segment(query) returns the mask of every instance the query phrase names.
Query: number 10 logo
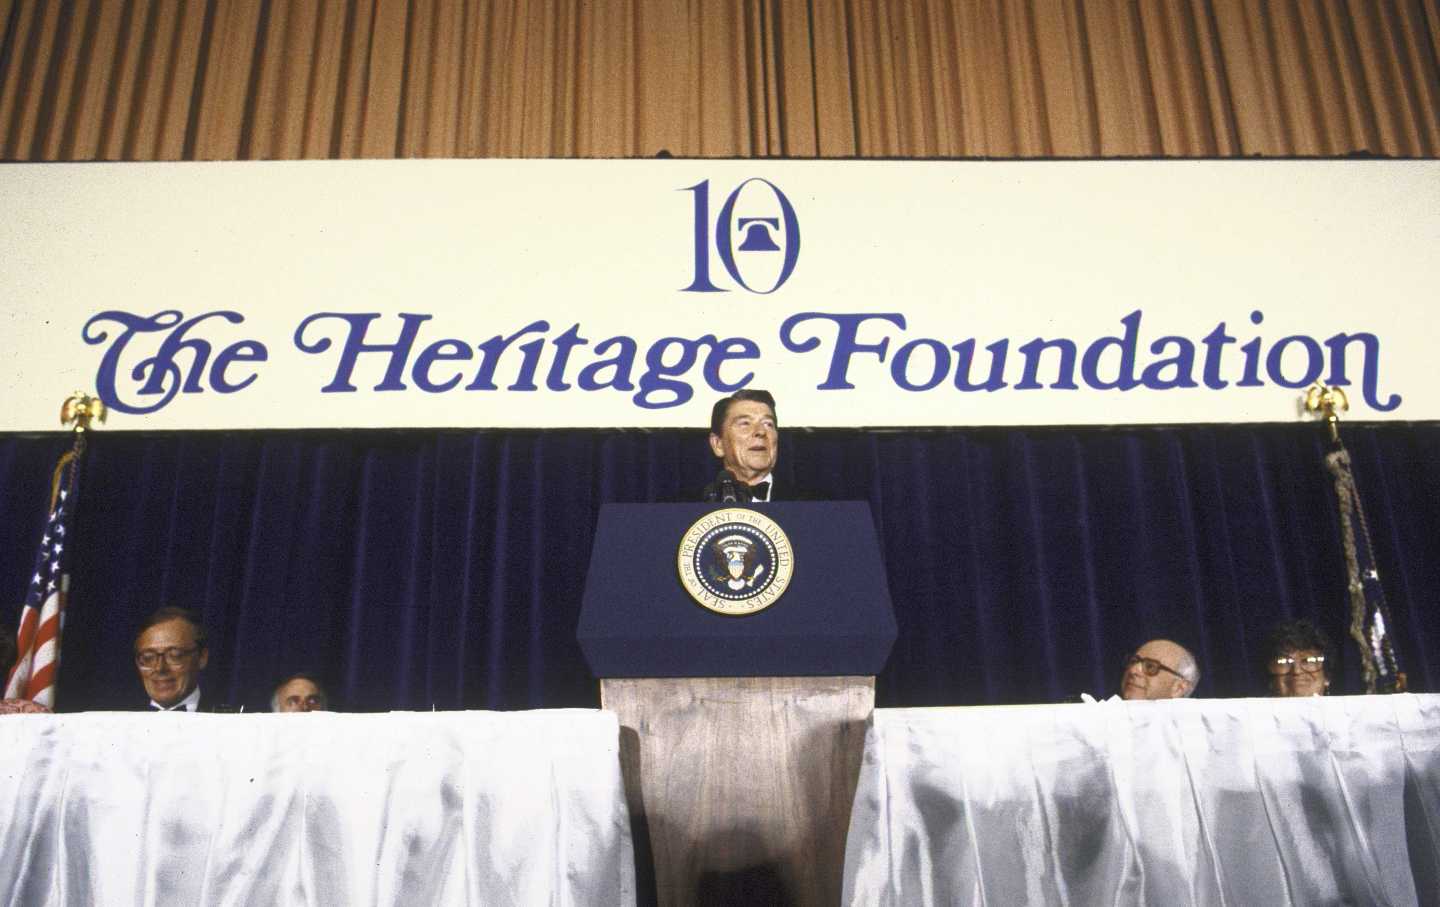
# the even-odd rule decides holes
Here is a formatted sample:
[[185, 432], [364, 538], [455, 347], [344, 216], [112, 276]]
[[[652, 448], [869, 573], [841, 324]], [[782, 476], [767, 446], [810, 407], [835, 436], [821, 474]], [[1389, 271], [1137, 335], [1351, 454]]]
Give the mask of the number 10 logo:
[[[800, 229], [793, 206], [781, 190], [764, 178], [754, 177], [741, 183], [727, 197], [714, 223], [713, 247], [726, 271], [736, 284], [752, 293], [771, 294], [787, 281], [794, 269], [800, 252]], [[709, 214], [709, 179], [680, 191], [693, 192], [694, 271], [692, 283], [681, 291], [687, 292], [727, 292], [711, 282], [710, 257], [712, 242]], [[736, 253], [783, 253], [775, 279], [769, 289], [758, 289], [749, 283], [737, 263]], [[746, 216], [735, 219], [735, 209], [742, 193], [753, 182], [769, 188], [778, 206], [777, 216]], [[752, 279], [763, 275], [757, 272], [774, 272], [772, 257], [769, 267], [753, 267], [747, 262]], [[764, 195], [763, 190], [747, 193], [747, 203], [755, 194]], [[734, 245], [738, 233], [743, 236], [739, 245]]]

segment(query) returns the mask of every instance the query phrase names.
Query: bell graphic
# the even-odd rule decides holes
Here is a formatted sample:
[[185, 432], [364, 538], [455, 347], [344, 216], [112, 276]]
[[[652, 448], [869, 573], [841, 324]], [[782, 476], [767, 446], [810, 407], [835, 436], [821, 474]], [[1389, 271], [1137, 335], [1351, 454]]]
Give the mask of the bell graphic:
[[738, 226], [745, 230], [745, 239], [738, 248], [739, 251], [763, 251], [768, 252], [781, 251], [775, 243], [765, 225], [769, 225], [771, 229], [779, 229], [779, 218], [743, 218], [738, 221]]

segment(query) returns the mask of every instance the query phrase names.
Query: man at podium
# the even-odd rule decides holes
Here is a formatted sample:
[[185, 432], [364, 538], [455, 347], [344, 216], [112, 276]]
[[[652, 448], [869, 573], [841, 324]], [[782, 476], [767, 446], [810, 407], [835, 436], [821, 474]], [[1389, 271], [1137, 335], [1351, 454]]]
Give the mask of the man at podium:
[[774, 398], [770, 392], [757, 389], [742, 389], [716, 402], [712, 409], [709, 442], [712, 451], [721, 461], [722, 467], [715, 480], [704, 488], [703, 500], [715, 502], [762, 502], [785, 499], [785, 495], [774, 487], [773, 469], [778, 458], [779, 440]]

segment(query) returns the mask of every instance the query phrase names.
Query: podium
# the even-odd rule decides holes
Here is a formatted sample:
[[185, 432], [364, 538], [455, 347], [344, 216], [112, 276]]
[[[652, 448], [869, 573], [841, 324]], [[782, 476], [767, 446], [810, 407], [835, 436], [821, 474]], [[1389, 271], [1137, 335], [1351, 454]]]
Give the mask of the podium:
[[[833, 904], [840, 898], [846, 834], [878, 674], [895, 640], [896, 629], [870, 509], [864, 502], [776, 503], [740, 504], [606, 504], [600, 514], [577, 634], [590, 668], [600, 678], [602, 706], [620, 716], [622, 766], [631, 816], [641, 900], [667, 904]], [[653, 870], [654, 892], [646, 891], [647, 870]], [[782, 581], [785, 591], [766, 602]]]

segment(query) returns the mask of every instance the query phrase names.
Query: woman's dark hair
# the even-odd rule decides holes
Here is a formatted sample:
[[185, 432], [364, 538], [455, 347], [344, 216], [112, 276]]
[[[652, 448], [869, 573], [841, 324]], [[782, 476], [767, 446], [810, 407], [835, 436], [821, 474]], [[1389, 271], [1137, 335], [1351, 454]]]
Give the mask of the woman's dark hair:
[[1333, 649], [1328, 636], [1310, 620], [1302, 618], [1284, 621], [1276, 625], [1270, 633], [1265, 650], [1265, 661], [1267, 665], [1272, 660], [1297, 651], [1316, 651], [1325, 656], [1324, 670], [1326, 677], [1330, 676], [1333, 657]]

